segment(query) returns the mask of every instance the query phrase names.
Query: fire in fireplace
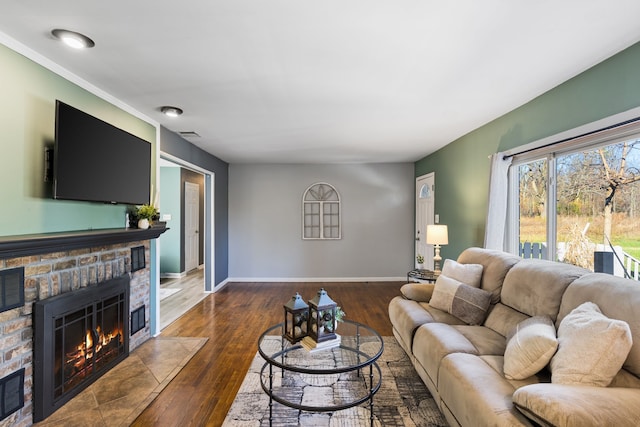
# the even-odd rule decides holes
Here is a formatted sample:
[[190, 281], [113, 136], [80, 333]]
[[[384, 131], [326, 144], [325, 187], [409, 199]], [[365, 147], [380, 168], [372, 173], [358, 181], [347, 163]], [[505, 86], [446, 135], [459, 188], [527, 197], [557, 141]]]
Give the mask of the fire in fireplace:
[[127, 356], [129, 351], [128, 311], [129, 307], [129, 276], [125, 275], [105, 282], [38, 302], [34, 305], [35, 355], [34, 372], [34, 421], [41, 421], [56, 410]]
[[56, 398], [68, 390], [71, 390], [102, 367], [120, 355], [124, 342], [124, 337], [121, 330], [121, 325], [116, 325], [112, 331], [104, 335], [100, 326], [93, 328], [87, 325], [87, 332], [79, 345], [71, 344], [71, 351], [56, 351], [56, 358], [63, 357], [62, 363], [56, 359], [55, 366], [57, 371], [61, 365], [63, 372], [54, 372], [54, 377], [57, 383], [54, 388]]

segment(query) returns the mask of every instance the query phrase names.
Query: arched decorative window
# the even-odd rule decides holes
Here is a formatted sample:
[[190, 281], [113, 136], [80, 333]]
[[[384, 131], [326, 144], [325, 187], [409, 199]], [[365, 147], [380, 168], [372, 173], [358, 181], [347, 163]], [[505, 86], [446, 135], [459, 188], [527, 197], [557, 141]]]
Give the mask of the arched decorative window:
[[432, 197], [432, 193], [428, 184], [423, 184], [420, 190], [419, 194], [419, 198], [422, 199], [429, 199]]
[[302, 204], [303, 221], [302, 222], [303, 228], [302, 232], [303, 239], [341, 239], [341, 220], [340, 197], [336, 189], [328, 183], [320, 182], [312, 185], [304, 192]]

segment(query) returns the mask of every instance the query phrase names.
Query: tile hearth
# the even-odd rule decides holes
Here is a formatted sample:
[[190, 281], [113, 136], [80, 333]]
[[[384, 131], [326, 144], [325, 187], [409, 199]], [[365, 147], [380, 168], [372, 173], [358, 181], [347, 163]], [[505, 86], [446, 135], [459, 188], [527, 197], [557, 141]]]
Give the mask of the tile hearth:
[[208, 338], [156, 337], [146, 342], [131, 353], [128, 357], [69, 402], [59, 410], [43, 421], [34, 425], [39, 427], [76, 426], [129, 426], [190, 360], [206, 342]]

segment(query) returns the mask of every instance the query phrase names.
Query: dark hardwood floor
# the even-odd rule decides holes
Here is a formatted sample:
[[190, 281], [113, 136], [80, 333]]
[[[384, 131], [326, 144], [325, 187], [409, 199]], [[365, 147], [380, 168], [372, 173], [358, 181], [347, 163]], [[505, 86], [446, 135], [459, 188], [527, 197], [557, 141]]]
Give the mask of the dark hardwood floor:
[[333, 283], [230, 283], [217, 293], [210, 295], [163, 331], [161, 336], [196, 337], [208, 337], [209, 341], [137, 419], [133, 426], [220, 426], [242, 382], [250, 364], [257, 351], [257, 341], [260, 335], [268, 326], [281, 322], [283, 318], [283, 305], [298, 291], [306, 301], [313, 298], [321, 287], [325, 288], [331, 298], [343, 308], [348, 318], [371, 326], [384, 336], [393, 335], [387, 309], [389, 301], [398, 294], [403, 282], [357, 282]]

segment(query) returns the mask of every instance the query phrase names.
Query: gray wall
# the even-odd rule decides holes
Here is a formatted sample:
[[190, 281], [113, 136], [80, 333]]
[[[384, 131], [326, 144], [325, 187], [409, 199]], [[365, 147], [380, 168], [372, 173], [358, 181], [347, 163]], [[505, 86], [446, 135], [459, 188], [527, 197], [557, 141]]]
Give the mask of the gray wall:
[[[390, 164], [305, 165], [273, 165], [231, 164], [229, 169], [229, 279], [315, 279], [402, 278], [413, 265], [414, 177], [414, 165], [410, 163]], [[331, 241], [303, 241], [301, 235], [301, 202], [304, 191], [315, 182], [327, 182], [338, 190], [342, 203], [342, 239]]]
[[216, 285], [224, 281], [228, 276], [228, 245], [229, 241], [228, 226], [228, 178], [229, 164], [202, 150], [168, 129], [161, 127], [160, 142], [161, 151], [212, 172], [215, 174], [214, 207], [215, 234], [213, 243], [215, 256], [215, 273], [214, 284]]

